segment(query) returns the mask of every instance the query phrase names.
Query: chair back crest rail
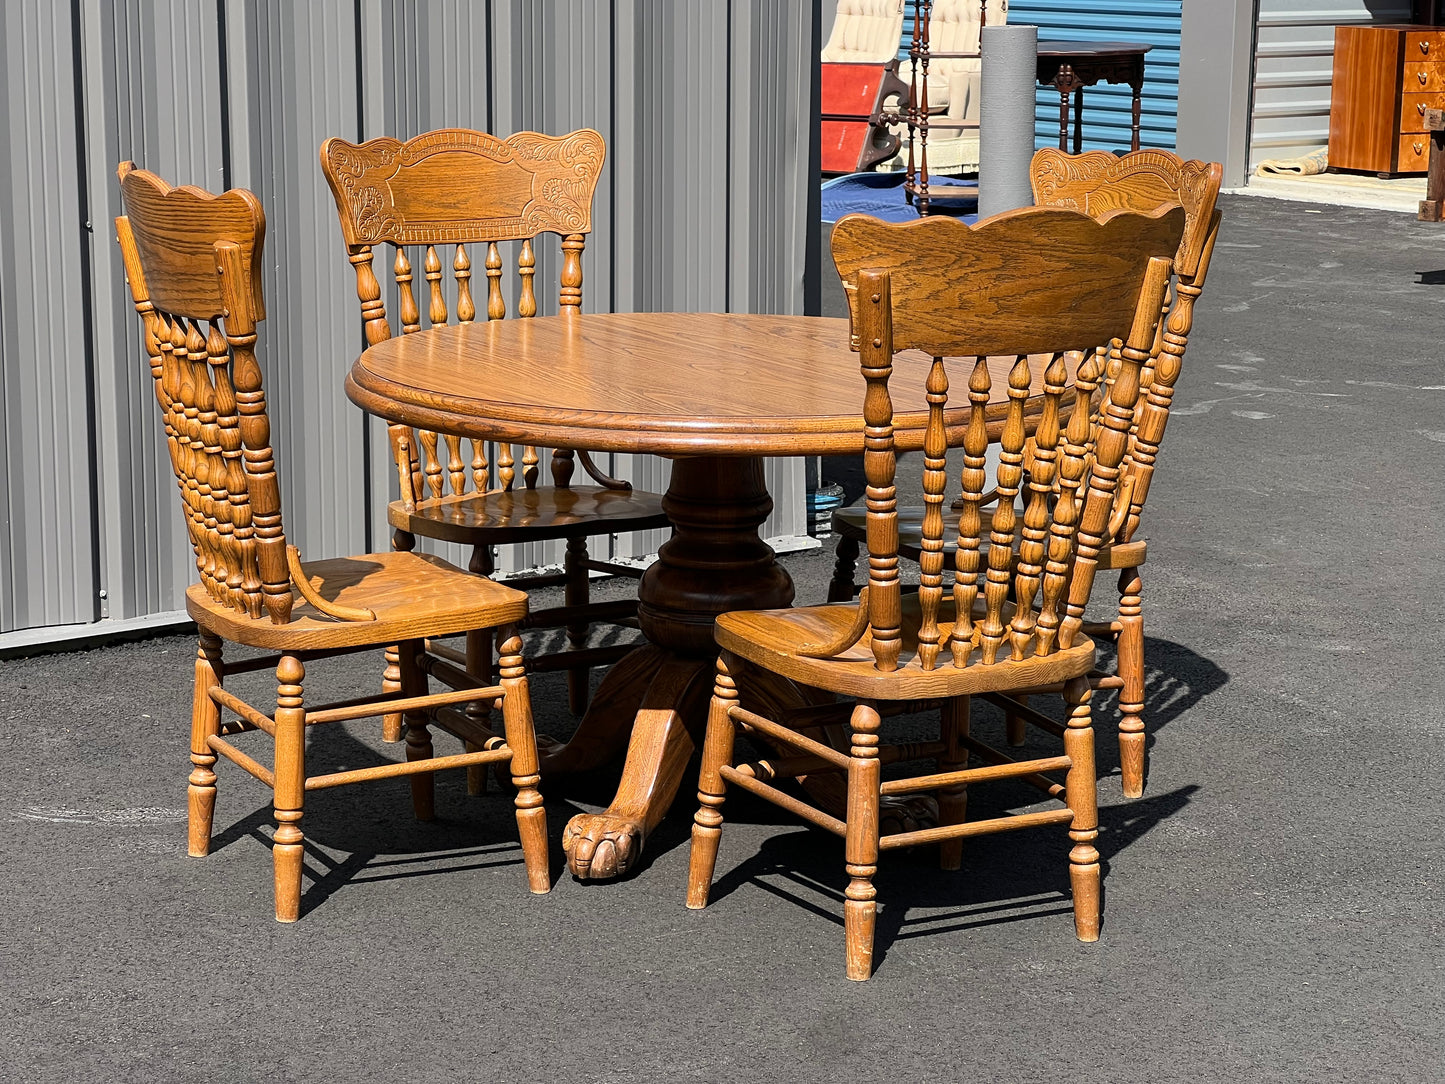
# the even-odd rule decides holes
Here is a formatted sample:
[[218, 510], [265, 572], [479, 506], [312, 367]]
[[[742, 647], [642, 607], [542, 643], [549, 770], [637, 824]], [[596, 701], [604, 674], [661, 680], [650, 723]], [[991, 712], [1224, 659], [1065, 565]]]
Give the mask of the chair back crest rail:
[[289, 620], [294, 599], [262, 375], [256, 360], [257, 324], [264, 316], [259, 273], [265, 226], [263, 209], [251, 193], [236, 189], [218, 197], [194, 187], [172, 188], [156, 176], [124, 162], [118, 169], [126, 213], [115, 221], [127, 276], [143, 333], [170, 457], [180, 490], [182, 508], [202, 585], [216, 604], [282, 625]]
[[[530, 318], [537, 314], [535, 241], [544, 232], [561, 237], [560, 312], [580, 312], [582, 293], [582, 256], [592, 224], [592, 201], [607, 149], [600, 134], [587, 128], [557, 137], [522, 131], [504, 139], [468, 129], [444, 129], [403, 141], [384, 137], [357, 144], [331, 137], [320, 148], [321, 165], [334, 197], [349, 259], [355, 270], [366, 341], [371, 346], [393, 336], [373, 263], [376, 244], [391, 244], [395, 253], [391, 268], [399, 299], [397, 314], [403, 335], [423, 329], [420, 297], [424, 295], [428, 326], [475, 322], [480, 308], [473, 287], [475, 249], [485, 246], [482, 262], [486, 288], [481, 310], [489, 321], [507, 317], [500, 242], [519, 242], [517, 317]], [[424, 501], [489, 491], [493, 477], [500, 489], [511, 490], [518, 472], [511, 444], [497, 443], [495, 463], [489, 462], [487, 441], [471, 440], [471, 457], [463, 459], [463, 438], [394, 424], [388, 427], [404, 503], [409, 509]], [[573, 472], [573, 452], [563, 449], [552, 454], [553, 483], [566, 488]], [[534, 446], [522, 449], [521, 473], [524, 486], [535, 489], [539, 476], [539, 456]], [[609, 488], [629, 488], [600, 472], [584, 451], [581, 457], [585, 471]], [[443, 286], [446, 259], [455, 285], [456, 306], [450, 312]], [[407, 248], [413, 249], [421, 264], [422, 286]]]
[[[1119, 211], [1141, 212], [1172, 204], [1183, 205], [1186, 223], [1175, 258], [1175, 277], [1171, 293], [1166, 296], [1156, 338], [1141, 377], [1141, 390], [1130, 435], [1111, 540], [1122, 543], [1132, 540], [1141, 517], [1192, 325], [1195, 303], [1201, 294], [1222, 217], [1215, 206], [1222, 182], [1222, 165], [1182, 159], [1167, 150], [1141, 150], [1118, 157], [1102, 150], [1071, 156], [1052, 147], [1037, 151], [1031, 163], [1031, 183], [1036, 205], [1071, 208], [1098, 217]], [[1106, 382], [1112, 383], [1121, 361], [1115, 349], [1109, 357]]]
[[[1186, 216], [1178, 204], [1146, 214], [1120, 213], [1102, 221], [1068, 210], [1032, 208], [997, 216], [973, 226], [942, 217], [893, 226], [858, 214], [841, 219], [833, 231], [834, 264], [850, 291], [853, 336], [866, 385], [864, 404], [868, 579], [850, 634], [817, 654], [839, 655], [868, 634], [878, 670], [897, 670], [902, 646], [893, 416], [889, 385], [894, 352], [916, 348], [934, 357], [927, 379], [928, 422], [925, 434], [917, 665], [934, 670], [945, 647], [955, 668], [1047, 655], [1070, 646], [1077, 635], [1110, 519], [1144, 365], [1148, 359]], [[945, 358], [971, 359], [953, 591], [954, 624], [941, 626], [949, 373]], [[987, 407], [993, 386], [988, 357], [1012, 356], [999, 464], [991, 488], [986, 473]], [[1087, 404], [1102, 377], [1112, 342], [1121, 361], [1095, 428]], [[1030, 471], [1025, 475], [1025, 404], [1037, 379], [1042, 381], [1044, 408], [1029, 447]], [[983, 508], [996, 492], [985, 545]], [[983, 616], [972, 616], [982, 590]]]

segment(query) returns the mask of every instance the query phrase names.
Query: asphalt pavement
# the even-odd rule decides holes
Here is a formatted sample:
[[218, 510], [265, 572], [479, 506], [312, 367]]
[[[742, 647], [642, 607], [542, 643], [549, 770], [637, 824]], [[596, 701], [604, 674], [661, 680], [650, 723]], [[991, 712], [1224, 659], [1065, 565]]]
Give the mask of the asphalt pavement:
[[[1222, 229], [1142, 528], [1151, 540], [1145, 583], [1151, 769], [1144, 799], [1120, 796], [1112, 696], [1098, 699], [1105, 910], [1102, 940], [1086, 946], [1072, 936], [1064, 832], [1045, 828], [969, 841], [962, 872], [941, 874], [930, 851], [884, 856], [876, 975], [864, 985], [843, 978], [842, 845], [747, 797], [730, 798], [713, 905], [701, 913], [684, 909], [690, 787], [650, 843], [642, 869], [620, 883], [582, 884], [566, 875], [559, 840], [568, 817], [604, 804], [606, 789], [547, 795], [556, 885], [547, 897], [527, 894], [508, 797], [468, 798], [459, 772], [438, 777], [438, 820], [414, 822], [404, 779], [308, 795], [303, 920], [283, 927], [272, 920], [269, 793], [235, 766], [221, 762], [215, 848], [205, 860], [184, 853], [191, 638], [178, 636], [1, 663], [0, 1081], [1055, 1081], [1435, 1081], [1445, 1079], [1445, 805], [1437, 778], [1445, 729], [1441, 601], [1445, 594], [1445, 228], [1391, 213], [1226, 196]], [[371, 722], [313, 731], [310, 759], [353, 768], [385, 751]], [[338, 698], [376, 681], [381, 659], [367, 654], [312, 667], [308, 696]], [[571, 729], [562, 681], [545, 675], [533, 683], [539, 729], [564, 737]], [[828, 549], [785, 557], [802, 601], [822, 600], [832, 561]], [[1030, 790], [975, 788], [972, 816], [1028, 805]], [[831, 459], [824, 472], [858, 492], [856, 465]], [[978, 730], [996, 735], [998, 716], [981, 706]], [[907, 457], [900, 470], [916, 489], [921, 460]], [[264, 697], [268, 680], [253, 676], [240, 687]]]

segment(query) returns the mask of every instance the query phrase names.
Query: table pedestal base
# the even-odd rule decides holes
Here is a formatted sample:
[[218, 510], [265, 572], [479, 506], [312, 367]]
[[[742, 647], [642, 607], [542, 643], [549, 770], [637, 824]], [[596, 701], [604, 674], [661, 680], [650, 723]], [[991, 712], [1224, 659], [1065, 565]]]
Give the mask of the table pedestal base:
[[[605, 767], [626, 747], [627, 755], [617, 793], [604, 813], [575, 815], [565, 829], [563, 843], [571, 872], [580, 879], [602, 880], [624, 875], [638, 863], [646, 839], [672, 805], [693, 752], [701, 743], [717, 654], [711, 628], [716, 615], [730, 610], [785, 607], [793, 601], [793, 583], [757, 531], [771, 510], [760, 458], [699, 457], [677, 460], [663, 505], [677, 530], [644, 576], [640, 590], [639, 623], [650, 641], [623, 658], [605, 675], [573, 739], [563, 746], [541, 740], [543, 783]], [[742, 688], [744, 706], [767, 716], [811, 703], [810, 694], [783, 678], [750, 668]], [[903, 830], [929, 826], [933, 810], [926, 800], [886, 800], [888, 816]], [[804, 782], [813, 798], [842, 813], [845, 795], [838, 779], [831, 775]], [[828, 737], [847, 749], [846, 726]]]

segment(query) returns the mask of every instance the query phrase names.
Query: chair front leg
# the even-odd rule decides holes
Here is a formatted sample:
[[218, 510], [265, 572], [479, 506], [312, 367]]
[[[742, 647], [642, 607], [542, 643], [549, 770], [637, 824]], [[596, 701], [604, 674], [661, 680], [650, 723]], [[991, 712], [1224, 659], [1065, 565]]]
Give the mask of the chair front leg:
[[736, 726], [728, 711], [739, 702], [736, 678], [737, 659], [723, 651], [717, 662], [714, 691], [709, 708], [698, 789], [699, 806], [692, 829], [687, 904], [688, 909], [706, 908], [714, 875], [723, 819], [722, 812], [726, 788], [720, 769], [731, 764]]
[[216, 775], [213, 769], [217, 758], [207, 739], [219, 733], [220, 711], [209, 690], [222, 682], [222, 645], [220, 639], [203, 628], [199, 635], [199, 644], [195, 667], [190, 757], [193, 766], [188, 781], [188, 853], [192, 856], [206, 856], [209, 851], [216, 794]]
[[303, 703], [304, 667], [299, 657], [284, 654], [277, 667], [278, 694], [275, 718], [274, 815], [277, 825], [273, 840], [273, 858], [275, 893], [275, 918], [281, 922], [295, 922], [299, 916], [303, 860], [303, 834], [300, 828], [304, 797], [305, 767], [305, 714]]
[[846, 972], [849, 979], [861, 981], [871, 977], [876, 919], [876, 889], [872, 882], [878, 865], [881, 768], [878, 748], [881, 719], [875, 706], [859, 702], [852, 714], [852, 741], [848, 774], [848, 793], [845, 843], [847, 872], [850, 879], [845, 891]]
[[1098, 822], [1093, 730], [1090, 703], [1092, 689], [1086, 676], [1068, 681], [1063, 692], [1068, 713], [1067, 728], [1064, 735], [1065, 751], [1071, 761], [1065, 780], [1065, 800], [1073, 815], [1069, 833], [1074, 843], [1069, 855], [1071, 888], [1073, 893], [1076, 933], [1080, 941], [1091, 942], [1099, 939], [1101, 900], [1101, 877], [1100, 856], [1095, 844], [1098, 837]]
[[840, 536], [836, 549], [836, 558], [833, 577], [830, 583], [827, 599], [830, 602], [843, 602], [852, 600], [855, 596], [855, 588], [854, 581], [859, 553], [859, 543], [849, 536]]
[[1145, 698], [1144, 645], [1142, 604], [1142, 579], [1138, 568], [1122, 570], [1119, 580], [1119, 619], [1120, 629], [1117, 639], [1117, 671], [1124, 684], [1119, 693], [1118, 707], [1121, 714], [1118, 739], [1124, 797], [1137, 799], [1143, 795], [1144, 783], [1146, 735], [1142, 714]]
[[[564, 601], [567, 606], [584, 606], [589, 602], [590, 593], [587, 538], [580, 536], [568, 539], [564, 559], [565, 586]], [[586, 712], [590, 691], [590, 669], [585, 666], [569, 668], [567, 679], [569, 710], [577, 717]], [[576, 650], [585, 646], [588, 634], [588, 623], [584, 620], [569, 623], [566, 632], [569, 648]]]
[[[424, 644], [416, 639], [398, 644], [401, 691], [403, 697], [418, 697], [427, 695], [427, 679], [416, 662]], [[411, 761], [431, 759], [434, 753], [431, 737], [428, 727], [428, 713], [423, 709], [414, 709], [405, 712], [406, 730], [406, 760]], [[414, 812], [417, 820], [428, 821], [434, 819], [434, 772], [422, 771], [409, 776]]]
[[530, 890], [538, 895], [550, 892], [550, 881], [546, 821], [543, 799], [538, 789], [540, 779], [538, 754], [527, 680], [522, 655], [522, 640], [516, 627], [506, 627], [498, 631], [500, 683], [503, 689], [502, 712], [507, 744], [512, 754], [510, 765], [515, 797], [516, 817]]

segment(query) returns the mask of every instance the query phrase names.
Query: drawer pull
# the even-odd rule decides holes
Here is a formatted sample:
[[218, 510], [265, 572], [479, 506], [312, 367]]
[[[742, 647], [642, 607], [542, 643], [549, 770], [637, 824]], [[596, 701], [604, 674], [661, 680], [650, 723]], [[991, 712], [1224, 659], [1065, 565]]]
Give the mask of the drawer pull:
[[1423, 55], [1429, 53], [1429, 40], [1420, 40], [1419, 45]]
[[1412, 144], [1414, 151], [1417, 156], [1423, 154], [1423, 145], [1419, 142], [1413, 142]]
[[1426, 71], [1422, 70], [1416, 74], [1420, 85], [1426, 85], [1428, 80]]
[[1423, 116], [1426, 110], [1426, 106], [1422, 103], [1417, 103], [1417, 111], [1419, 115]]

